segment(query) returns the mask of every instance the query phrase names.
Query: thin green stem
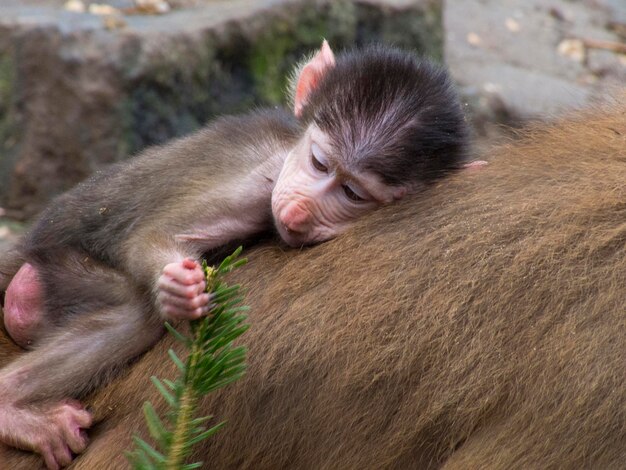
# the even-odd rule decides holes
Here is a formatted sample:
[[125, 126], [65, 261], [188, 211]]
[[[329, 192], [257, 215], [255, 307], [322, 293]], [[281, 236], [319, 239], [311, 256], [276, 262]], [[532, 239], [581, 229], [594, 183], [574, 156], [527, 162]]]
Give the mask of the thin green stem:
[[210, 418], [194, 418], [200, 398], [211, 390], [222, 387], [243, 375], [245, 356], [243, 348], [232, 348], [232, 342], [248, 328], [239, 324], [246, 318], [239, 313], [245, 308], [236, 306], [242, 300], [238, 293], [239, 286], [229, 286], [221, 281], [221, 277], [245, 263], [246, 259], [236, 260], [242, 248], [238, 248], [231, 256], [225, 258], [218, 268], [211, 268], [203, 261], [207, 292], [216, 292], [214, 300], [217, 305], [207, 317], [190, 322], [191, 337], [181, 334], [170, 325], [166, 325], [167, 329], [188, 348], [189, 354], [186, 361], [181, 361], [173, 350], [168, 351], [170, 356], [183, 375], [174, 382], [153, 378], [153, 382], [172, 409], [169, 420], [170, 426], [159, 418], [150, 403], [146, 402], [144, 412], [150, 433], [157, 442], [156, 449], [137, 436], [133, 437], [137, 448], [126, 455], [136, 470], [179, 470], [184, 467], [194, 444], [209, 437], [222, 427], [223, 422], [206, 430], [198, 424]]
[[[190, 353], [184, 380], [183, 392], [180, 398], [180, 405], [175, 427], [172, 437], [172, 442], [167, 460], [165, 466], [165, 470], [178, 470], [184, 463], [187, 444], [190, 435], [191, 423], [198, 398], [193, 386], [193, 377], [191, 376], [195, 371], [202, 352], [198, 340], [202, 327], [195, 331], [195, 336]], [[206, 281], [206, 291], [210, 293], [213, 289], [217, 271], [209, 267], [206, 272], [207, 276]]]
[[180, 404], [178, 416], [175, 429], [172, 436], [172, 442], [167, 460], [165, 466], [165, 470], [179, 470], [184, 463], [186, 455], [186, 449], [189, 438], [191, 423], [198, 399], [196, 394], [191, 386], [186, 386], [180, 399]]

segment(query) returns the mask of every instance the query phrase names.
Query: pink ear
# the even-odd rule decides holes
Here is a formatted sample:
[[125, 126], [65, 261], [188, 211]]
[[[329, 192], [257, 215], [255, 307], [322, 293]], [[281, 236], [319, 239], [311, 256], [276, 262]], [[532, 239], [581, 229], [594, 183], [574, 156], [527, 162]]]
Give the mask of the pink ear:
[[294, 101], [294, 112], [297, 118], [301, 116], [303, 107], [305, 106], [311, 93], [317, 86], [326, 71], [335, 65], [335, 57], [326, 40], [324, 40], [320, 50], [302, 69], [297, 82]]

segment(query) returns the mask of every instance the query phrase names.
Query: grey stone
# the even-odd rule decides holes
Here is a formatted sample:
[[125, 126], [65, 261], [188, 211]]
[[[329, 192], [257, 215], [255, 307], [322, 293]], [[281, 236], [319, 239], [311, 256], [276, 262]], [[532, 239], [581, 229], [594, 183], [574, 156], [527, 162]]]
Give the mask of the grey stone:
[[558, 46], [564, 39], [590, 39], [620, 42], [620, 37], [608, 28], [609, 23], [626, 13], [626, 3], [622, 0], [595, 0], [591, 2], [560, 0], [456, 0], [445, 5], [444, 22], [446, 33], [446, 60], [453, 76], [462, 87], [466, 101], [479, 135], [490, 136], [488, 129], [493, 122], [517, 126], [530, 119], [549, 119], [566, 111], [605, 99], [626, 83], [626, 61], [624, 56], [603, 50], [588, 50], [586, 61], [578, 61], [559, 53]]

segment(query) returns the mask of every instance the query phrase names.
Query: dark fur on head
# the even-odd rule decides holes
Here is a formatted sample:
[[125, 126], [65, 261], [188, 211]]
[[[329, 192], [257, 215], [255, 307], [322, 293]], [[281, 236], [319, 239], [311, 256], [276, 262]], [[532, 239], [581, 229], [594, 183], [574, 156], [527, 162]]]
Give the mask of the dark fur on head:
[[449, 76], [445, 69], [425, 59], [418, 59], [411, 53], [386, 46], [371, 46], [363, 50], [348, 51], [337, 56], [336, 65], [328, 71], [310, 97], [303, 111], [303, 120], [307, 123], [313, 122], [330, 135], [336, 151], [348, 165], [355, 163], [360, 168], [372, 171], [381, 176], [385, 183], [398, 186], [428, 181], [440, 176], [447, 170], [457, 167], [467, 147], [467, 128], [459, 100]]

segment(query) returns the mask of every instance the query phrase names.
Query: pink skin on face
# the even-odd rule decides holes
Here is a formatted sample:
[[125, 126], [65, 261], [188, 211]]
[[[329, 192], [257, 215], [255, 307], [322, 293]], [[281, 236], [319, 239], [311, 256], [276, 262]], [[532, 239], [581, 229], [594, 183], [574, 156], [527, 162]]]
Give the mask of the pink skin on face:
[[290, 201], [282, 211], [280, 221], [283, 226], [290, 232], [297, 233], [302, 233], [307, 231], [311, 221], [311, 212], [305, 208], [297, 201]]
[[403, 197], [406, 192], [406, 188], [386, 186], [376, 174], [346, 168], [344, 164], [330, 153], [332, 148], [325, 134], [313, 124], [300, 142], [288, 156], [284, 164], [272, 194], [272, 210], [277, 230], [285, 242], [294, 247], [325, 241], [335, 237], [346, 229], [357, 219], [375, 208]]
[[201, 266], [197, 261], [188, 258], [181, 261], [172, 263], [165, 266], [157, 284], [159, 291], [157, 298], [165, 315], [173, 320], [191, 320], [199, 318], [207, 314], [212, 307], [210, 303], [211, 295], [205, 292], [206, 285], [204, 273]]
[[[332, 147], [328, 141], [328, 137], [316, 126], [312, 125], [303, 138], [287, 157], [272, 193], [272, 210], [276, 228], [285, 242], [294, 247], [325, 241], [335, 237], [361, 216], [377, 207], [402, 199], [410, 190], [406, 187], [394, 187], [386, 185], [377, 175], [369, 172], [345, 168], [341, 160], [332, 156]], [[487, 162], [479, 160], [467, 163], [462, 167], [473, 171], [486, 166]], [[411, 190], [418, 190], [417, 186]]]

